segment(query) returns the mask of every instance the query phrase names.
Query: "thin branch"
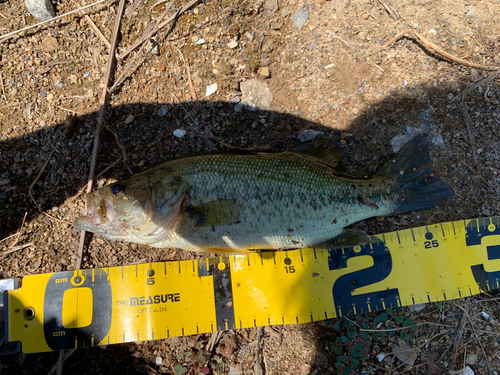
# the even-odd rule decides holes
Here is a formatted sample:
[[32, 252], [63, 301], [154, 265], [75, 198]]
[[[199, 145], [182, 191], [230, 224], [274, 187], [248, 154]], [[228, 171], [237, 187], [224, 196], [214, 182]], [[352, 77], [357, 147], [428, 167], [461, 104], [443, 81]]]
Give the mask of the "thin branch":
[[466, 125], [470, 141], [474, 161], [477, 165], [478, 160], [476, 151], [474, 133], [472, 120], [469, 114], [466, 106], [463, 100], [457, 104], [462, 111], [462, 112]]
[[105, 2], [106, 0], [101, 0], [91, 4], [74, 10], [59, 16], [50, 19], [45, 21], [40, 22], [34, 25], [28, 26], [24, 28], [0, 36], [0, 42], [9, 39], [15, 35], [21, 32], [29, 30], [48, 23], [58, 20], [66, 16], [76, 13], [94, 6]]
[[186, 38], [198, 30], [204, 27], [218, 18], [227, 13], [233, 10], [232, 8], [227, 8], [222, 12], [203, 23], [199, 26], [192, 30], [178, 37], [167, 39], [165, 40], [170, 42], [180, 40]]
[[[122, 83], [128, 73], [128, 71], [141, 54], [148, 43], [144, 42], [138, 52], [134, 56], [130, 62], [125, 66], [122, 72], [119, 77], [115, 81], [112, 87], [107, 90], [111, 93]], [[168, 8], [161, 16], [157, 21], [153, 28], [145, 35], [153, 35], [158, 29], [161, 22], [168, 12]], [[145, 41], [149, 39], [148, 37]], [[119, 58], [121, 57], [116, 57]]]
[[474, 333], [474, 337], [477, 341], [478, 342], [485, 360], [487, 360], [488, 357], [487, 357], [482, 343], [480, 338], [478, 336], [476, 330], [472, 321], [468, 313], [468, 310], [456, 303], [454, 303], [454, 305], [461, 309], [467, 317], [467, 319], [469, 322]]
[[[104, 35], [90, 17], [85, 10], [81, 10], [81, 13], [84, 17], [91, 27], [101, 39], [106, 46], [107, 46], [108, 50], [112, 47], [111, 46], [109, 42]], [[76, 3], [79, 5], [82, 5], [78, 3]]]
[[[111, 80], [111, 73], [115, 58], [115, 52], [121, 21], [125, 6], [125, 0], [120, 0], [113, 32], [106, 73], [104, 81], [104, 86], [100, 100], [100, 105], [95, 136], [91, 163], [90, 168], [88, 185], [87, 186], [87, 192], [91, 191], [93, 186], [96, 164], [98, 149], [100, 141], [100, 134], [103, 122], [109, 85]], [[82, 260], [85, 237], [85, 231], [82, 229], [81, 234], [76, 268], [80, 270]], [[87, 205], [85, 205], [85, 214], [87, 214]]]
[[43, 212], [40, 206], [36, 200], [35, 199], [32, 193], [32, 190], [34, 186], [41, 176], [54, 152], [55, 151], [52, 151], [46, 161], [39, 173], [35, 179], [30, 186], [28, 192], [33, 202], [34, 202], [40, 213], [54, 220], [67, 224], [72, 225], [72, 224], [63, 220], [54, 217], [47, 213]]
[[164, 21], [158, 24], [155, 28], [135, 42], [130, 48], [123, 53], [118, 55], [117, 58], [121, 60], [127, 56], [135, 49], [144, 42], [148, 40], [159, 30], [169, 23], [173, 21], [179, 17], [183, 13], [200, 1], [201, 0], [191, 0], [191, 1], [178, 10], [176, 13]]
[[34, 243], [32, 242], [30, 242], [25, 244], [16, 246], [9, 248], [10, 249], [6, 251], [1, 253], [0, 255], [5, 255], [18, 251], [27, 247], [29, 247], [33, 245]]
[[414, 35], [424, 46], [430, 49], [446, 58], [466, 66], [478, 69], [489, 70], [496, 70], [500, 69], [500, 67], [490, 67], [486, 65], [474, 63], [461, 58], [455, 56], [447, 52], [432, 42], [428, 40], [422, 36], [416, 31], [412, 29], [406, 29], [401, 32], [395, 37], [385, 44], [383, 47], [387, 47], [393, 43], [405, 34], [410, 33]]

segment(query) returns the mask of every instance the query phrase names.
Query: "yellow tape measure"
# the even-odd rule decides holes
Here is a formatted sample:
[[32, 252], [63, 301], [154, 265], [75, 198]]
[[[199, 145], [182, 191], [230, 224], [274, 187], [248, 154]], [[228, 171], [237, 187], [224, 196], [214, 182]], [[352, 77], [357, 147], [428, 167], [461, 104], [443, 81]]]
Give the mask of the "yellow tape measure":
[[294, 324], [323, 320], [345, 315], [401, 306], [460, 298], [500, 287], [500, 217], [493, 217], [431, 225], [373, 236], [374, 242], [363, 246], [329, 249], [306, 249], [283, 252], [254, 253], [246, 256], [225, 256], [214, 258], [146, 264], [25, 276], [21, 289], [7, 291], [4, 306], [8, 341], [20, 341], [24, 352], [29, 353], [163, 338], [232, 329], [278, 324]]

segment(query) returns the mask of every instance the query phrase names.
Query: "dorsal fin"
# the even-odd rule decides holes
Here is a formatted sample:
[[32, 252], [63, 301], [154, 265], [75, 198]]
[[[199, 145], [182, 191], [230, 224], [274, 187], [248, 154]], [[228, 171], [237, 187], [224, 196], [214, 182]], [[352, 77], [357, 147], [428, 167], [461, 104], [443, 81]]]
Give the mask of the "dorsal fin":
[[324, 142], [310, 142], [296, 147], [291, 150], [293, 152], [298, 153], [312, 157], [323, 163], [328, 165], [338, 171], [342, 168], [342, 161], [341, 152], [334, 146], [328, 144]]

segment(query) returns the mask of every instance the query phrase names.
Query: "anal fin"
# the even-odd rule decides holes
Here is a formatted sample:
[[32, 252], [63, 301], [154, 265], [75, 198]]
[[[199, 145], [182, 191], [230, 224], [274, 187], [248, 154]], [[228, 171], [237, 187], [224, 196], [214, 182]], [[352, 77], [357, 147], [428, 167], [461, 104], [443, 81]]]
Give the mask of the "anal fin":
[[359, 245], [361, 246], [370, 243], [374, 242], [366, 232], [361, 230], [353, 229], [344, 229], [341, 234], [325, 242], [318, 244], [313, 247], [318, 248], [325, 248], [332, 249], [330, 248], [349, 247]]

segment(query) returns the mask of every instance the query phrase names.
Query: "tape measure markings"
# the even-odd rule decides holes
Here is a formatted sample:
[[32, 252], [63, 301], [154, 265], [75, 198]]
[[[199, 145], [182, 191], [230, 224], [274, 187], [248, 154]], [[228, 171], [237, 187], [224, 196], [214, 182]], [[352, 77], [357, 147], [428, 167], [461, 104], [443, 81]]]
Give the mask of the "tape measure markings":
[[[88, 270], [70, 271], [24, 277], [23, 288], [7, 292], [8, 334], [10, 340], [20, 340], [26, 353], [92, 345], [156, 339], [182, 335], [274, 324], [296, 324], [394, 307], [459, 298], [500, 287], [500, 218], [495, 217], [430, 225], [373, 236], [375, 242], [366, 245], [333, 249], [309, 249], [169, 262], [153, 263]], [[33, 308], [35, 318], [29, 321], [23, 318], [23, 310]]]

